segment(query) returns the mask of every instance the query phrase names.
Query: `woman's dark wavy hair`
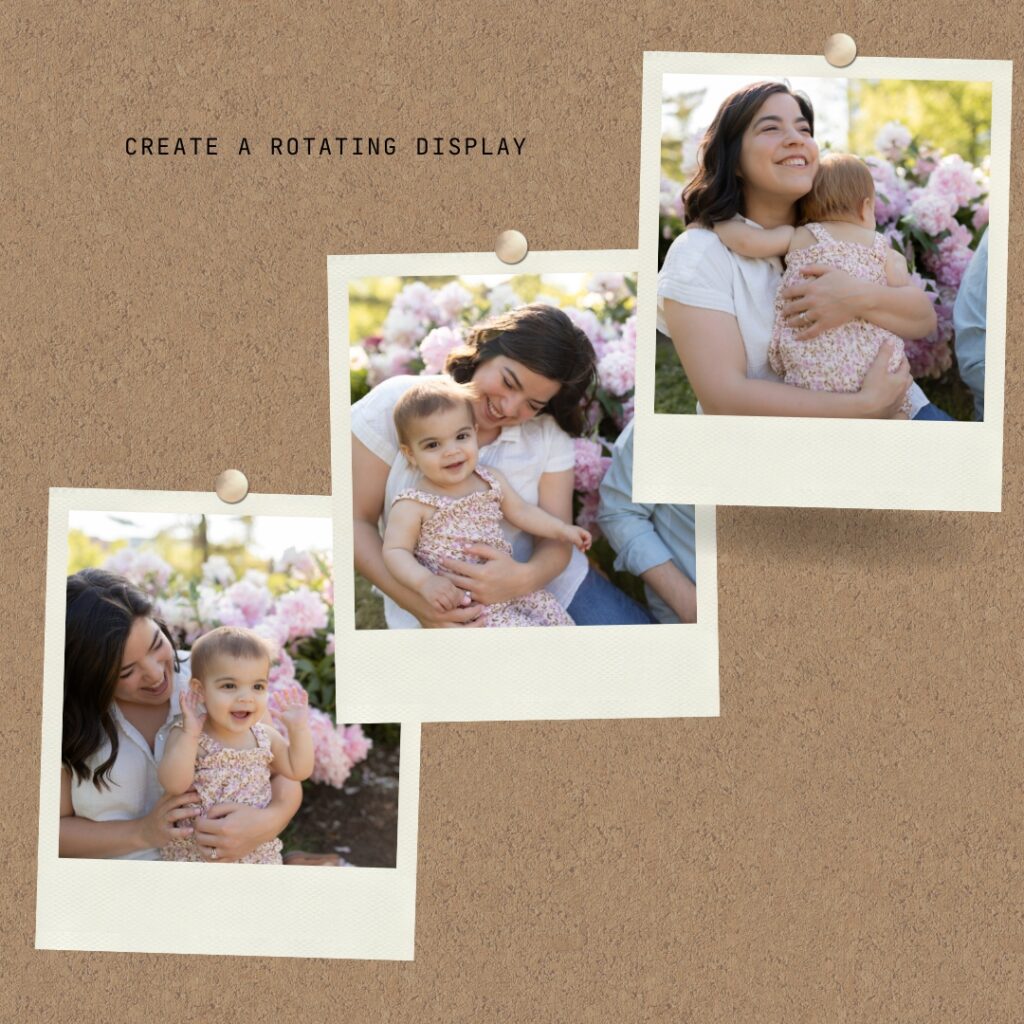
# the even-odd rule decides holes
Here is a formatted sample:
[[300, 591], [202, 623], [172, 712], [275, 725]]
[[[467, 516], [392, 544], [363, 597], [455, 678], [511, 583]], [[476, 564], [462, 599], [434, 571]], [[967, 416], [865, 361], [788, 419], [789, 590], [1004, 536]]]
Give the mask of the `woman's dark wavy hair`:
[[465, 384], [472, 380], [478, 366], [500, 355], [519, 362], [532, 371], [561, 385], [557, 394], [547, 403], [544, 412], [549, 413], [566, 433], [576, 438], [583, 435], [586, 425], [585, 410], [592, 399], [597, 380], [595, 352], [587, 336], [561, 309], [545, 304], [532, 304], [510, 311], [475, 327], [465, 345], [449, 353], [445, 369], [457, 382]]
[[[119, 744], [111, 710], [128, 634], [139, 617], [153, 618], [174, 649], [174, 642], [165, 624], [153, 614], [154, 606], [149, 597], [123, 577], [100, 569], [85, 569], [67, 578], [62, 754], [62, 763], [79, 781], [91, 781], [98, 789], [109, 788], [108, 775], [117, 758]], [[110, 740], [110, 756], [93, 771], [86, 760], [102, 746], [104, 739]]]
[[722, 103], [701, 142], [697, 173], [683, 191], [684, 223], [710, 228], [715, 223], [732, 219], [737, 213], [745, 214], [741, 182], [737, 175], [743, 136], [758, 110], [769, 96], [779, 93], [790, 95], [796, 100], [813, 133], [814, 127], [813, 108], [808, 98], [794, 91], [784, 82], [763, 81], [745, 87], [733, 93]]

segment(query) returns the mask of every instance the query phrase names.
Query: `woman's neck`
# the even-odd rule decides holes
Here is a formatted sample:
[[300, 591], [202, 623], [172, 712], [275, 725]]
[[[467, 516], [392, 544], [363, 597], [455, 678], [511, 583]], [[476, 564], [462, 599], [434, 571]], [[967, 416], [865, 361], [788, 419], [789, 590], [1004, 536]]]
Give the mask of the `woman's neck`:
[[783, 226], [794, 226], [796, 222], [796, 205], [791, 199], [759, 193], [752, 194], [744, 193], [744, 200], [745, 217], [767, 229]]
[[477, 441], [479, 446], [482, 447], [492, 443], [501, 434], [502, 428], [496, 427], [486, 430], [478, 426], [477, 431]]

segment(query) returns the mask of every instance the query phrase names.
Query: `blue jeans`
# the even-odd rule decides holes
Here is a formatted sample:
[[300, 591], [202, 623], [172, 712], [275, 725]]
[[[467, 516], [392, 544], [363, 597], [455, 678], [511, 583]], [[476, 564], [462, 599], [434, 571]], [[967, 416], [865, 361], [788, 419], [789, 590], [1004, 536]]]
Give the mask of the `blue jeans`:
[[651, 624], [656, 621], [644, 608], [591, 567], [566, 610], [578, 626], [596, 625], [616, 625]]
[[916, 420], [946, 420], [951, 421], [954, 419], [932, 403], [928, 403], [917, 412], [913, 419]]

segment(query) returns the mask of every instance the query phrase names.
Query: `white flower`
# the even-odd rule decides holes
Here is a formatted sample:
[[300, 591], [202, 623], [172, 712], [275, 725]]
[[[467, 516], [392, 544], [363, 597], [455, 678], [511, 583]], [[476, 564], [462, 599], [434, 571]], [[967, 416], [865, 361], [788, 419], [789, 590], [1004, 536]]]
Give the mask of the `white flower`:
[[403, 348], [412, 348], [417, 344], [423, 335], [425, 326], [419, 317], [413, 313], [405, 310], [396, 305], [389, 311], [382, 328], [382, 336], [386, 344]]
[[213, 555], [202, 565], [202, 580], [209, 584], [218, 584], [222, 586], [227, 586], [236, 580], [235, 574], [228, 561], [225, 557], [218, 555]]
[[350, 371], [357, 372], [369, 368], [369, 358], [365, 349], [360, 345], [350, 346]]
[[468, 307], [473, 301], [473, 295], [456, 280], [445, 285], [436, 295], [436, 306], [440, 317], [449, 323], [457, 319], [464, 309]]
[[523, 305], [523, 301], [509, 284], [499, 284], [489, 292], [488, 299], [490, 306], [490, 314], [495, 315]]
[[881, 127], [875, 138], [875, 144], [877, 151], [891, 160], [895, 161], [900, 160], [910, 145], [912, 138], [910, 130], [900, 122], [894, 121], [889, 121]]

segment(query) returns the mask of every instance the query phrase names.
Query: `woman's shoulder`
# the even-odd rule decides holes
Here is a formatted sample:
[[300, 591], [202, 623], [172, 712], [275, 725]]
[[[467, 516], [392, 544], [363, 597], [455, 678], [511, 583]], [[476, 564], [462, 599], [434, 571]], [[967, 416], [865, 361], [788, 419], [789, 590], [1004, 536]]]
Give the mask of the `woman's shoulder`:
[[732, 267], [737, 258], [713, 231], [702, 227], [691, 226], [675, 239], [666, 254], [659, 277], [663, 279], [681, 276], [691, 277], [695, 275], [713, 277], [724, 273], [731, 274]]

